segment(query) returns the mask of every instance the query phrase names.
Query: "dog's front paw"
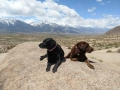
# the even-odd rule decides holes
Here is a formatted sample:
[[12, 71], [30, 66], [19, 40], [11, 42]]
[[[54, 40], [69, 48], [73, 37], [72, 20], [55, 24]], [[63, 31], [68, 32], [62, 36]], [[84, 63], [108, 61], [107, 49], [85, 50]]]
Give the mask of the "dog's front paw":
[[65, 57], [63, 60], [62, 58], [62, 62], [66, 62], [66, 61]]
[[93, 65], [89, 64], [88, 67], [92, 69], [95, 69]]
[[57, 72], [57, 70], [58, 69], [54, 68], [52, 70], [53, 73]]
[[51, 69], [47, 67], [46, 70], [46, 72], [49, 72], [50, 70]]
[[73, 61], [78, 61], [78, 58], [69, 58]]
[[40, 59], [41, 62], [44, 58], [44, 56], [41, 56]]

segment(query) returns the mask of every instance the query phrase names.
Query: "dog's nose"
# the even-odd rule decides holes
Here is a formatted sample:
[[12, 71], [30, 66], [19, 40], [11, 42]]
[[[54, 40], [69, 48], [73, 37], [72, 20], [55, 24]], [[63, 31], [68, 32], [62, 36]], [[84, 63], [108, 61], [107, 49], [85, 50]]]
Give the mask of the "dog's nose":
[[41, 44], [39, 44], [39, 47], [41, 47]]

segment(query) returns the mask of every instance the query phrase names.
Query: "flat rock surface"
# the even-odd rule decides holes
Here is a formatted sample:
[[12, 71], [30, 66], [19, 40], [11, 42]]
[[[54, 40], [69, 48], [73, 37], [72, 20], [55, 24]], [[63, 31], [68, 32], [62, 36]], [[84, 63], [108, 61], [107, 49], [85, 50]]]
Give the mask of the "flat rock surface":
[[[95, 68], [94, 70], [90, 69], [84, 62], [72, 61], [69, 60], [71, 59], [67, 59], [66, 62], [62, 63], [58, 69], [59, 70], [55, 73], [52, 73], [52, 70], [48, 72], [45, 71], [47, 63], [47, 59], [45, 59], [42, 61], [39, 60], [40, 56], [45, 54], [46, 52], [46, 50], [44, 49], [40, 49], [38, 46], [39, 42], [27, 42], [18, 45], [11, 50], [9, 52], [4, 59], [0, 64], [0, 90], [120, 90], [120, 68], [111, 65], [110, 62], [100, 62], [95, 58], [90, 58], [92, 57], [96, 57], [92, 55], [98, 55], [98, 52], [94, 51], [93, 54], [87, 54], [88, 57], [90, 61], [92, 61], [95, 63], [91, 63]], [[71, 50], [66, 48], [67, 47], [62, 47], [64, 50], [66, 55], [69, 51]], [[100, 56], [98, 57], [105, 57], [104, 54]], [[100, 51], [99, 54], [101, 54]]]
[[0, 54], [0, 63], [3, 61], [7, 54], [8, 53], [4, 53]]

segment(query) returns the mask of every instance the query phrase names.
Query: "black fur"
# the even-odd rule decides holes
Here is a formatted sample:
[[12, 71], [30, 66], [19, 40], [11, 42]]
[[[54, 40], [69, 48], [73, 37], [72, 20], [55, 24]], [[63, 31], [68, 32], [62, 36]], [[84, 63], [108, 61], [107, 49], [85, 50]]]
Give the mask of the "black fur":
[[[45, 38], [47, 39], [43, 40], [44, 41], [40, 44], [39, 45], [40, 48], [47, 49], [47, 54], [44, 55], [40, 57], [40, 61], [47, 57], [48, 57], [47, 67], [46, 70], [47, 72], [50, 71], [51, 65], [55, 64], [52, 70], [54, 74], [56, 72], [61, 63], [65, 60], [64, 57], [64, 52], [60, 45], [57, 44], [56, 41], [51, 38]], [[50, 51], [51, 50], [53, 51]]]

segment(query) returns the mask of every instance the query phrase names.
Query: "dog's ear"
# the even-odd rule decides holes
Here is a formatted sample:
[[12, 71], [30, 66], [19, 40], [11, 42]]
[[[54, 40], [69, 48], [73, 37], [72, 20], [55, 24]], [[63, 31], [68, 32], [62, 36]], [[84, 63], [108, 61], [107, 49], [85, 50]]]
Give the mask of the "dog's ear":
[[80, 49], [84, 51], [86, 50], [86, 48], [90, 45], [88, 43], [84, 42], [79, 42], [77, 45], [79, 49]]
[[47, 38], [43, 41], [48, 42], [54, 40], [51, 38]]
[[86, 46], [84, 45], [86, 44], [81, 44], [80, 47], [80, 49], [84, 51]]
[[55, 46], [56, 42], [55, 40], [51, 39], [49, 43], [50, 43], [51, 46]]

